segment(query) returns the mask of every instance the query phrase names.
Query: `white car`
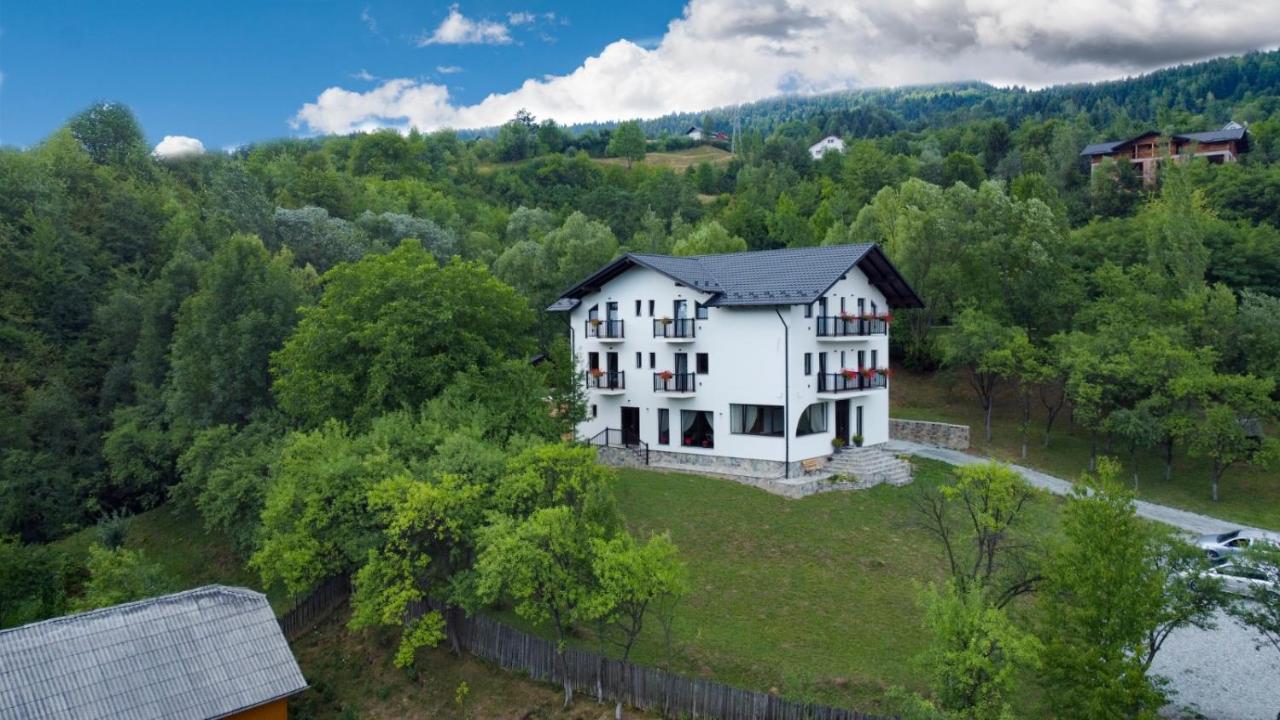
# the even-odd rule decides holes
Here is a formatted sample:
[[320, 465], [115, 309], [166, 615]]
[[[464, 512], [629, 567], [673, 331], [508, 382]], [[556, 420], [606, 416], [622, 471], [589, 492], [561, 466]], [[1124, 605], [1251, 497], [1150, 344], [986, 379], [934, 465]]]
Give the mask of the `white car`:
[[1210, 561], [1216, 561], [1227, 558], [1242, 552], [1257, 543], [1268, 543], [1274, 546], [1280, 547], [1280, 536], [1270, 533], [1254, 530], [1233, 530], [1235, 531], [1200, 536], [1196, 541], [1196, 545], [1205, 551]]
[[1226, 560], [1215, 564], [1205, 571], [1205, 576], [1219, 579], [1223, 584], [1224, 590], [1233, 594], [1251, 596], [1256, 589], [1260, 588], [1280, 595], [1280, 576], [1275, 569]]

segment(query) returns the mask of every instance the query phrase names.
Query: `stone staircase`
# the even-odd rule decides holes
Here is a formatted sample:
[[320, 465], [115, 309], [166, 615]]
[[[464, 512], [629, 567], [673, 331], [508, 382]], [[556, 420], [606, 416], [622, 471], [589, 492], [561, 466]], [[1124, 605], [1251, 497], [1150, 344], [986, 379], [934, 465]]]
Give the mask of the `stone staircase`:
[[869, 486], [885, 483], [897, 486], [908, 484], [912, 478], [911, 465], [909, 461], [900, 459], [892, 453], [874, 446], [861, 448], [849, 446], [834, 453], [826, 469], [831, 473], [850, 476], [856, 479], [859, 485]]

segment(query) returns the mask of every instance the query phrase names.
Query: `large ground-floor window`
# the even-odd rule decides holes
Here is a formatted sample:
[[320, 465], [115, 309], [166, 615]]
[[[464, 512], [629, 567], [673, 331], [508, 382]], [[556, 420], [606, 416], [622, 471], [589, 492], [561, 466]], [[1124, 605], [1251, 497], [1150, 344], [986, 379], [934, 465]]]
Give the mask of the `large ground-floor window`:
[[712, 411], [694, 410], [681, 410], [681, 442], [683, 446], [710, 448], [714, 447], [714, 437], [713, 430], [714, 420]]
[[772, 436], [782, 436], [785, 432], [784, 410], [782, 406], [771, 406], [730, 404], [730, 432], [738, 434], [746, 434]]
[[669, 431], [669, 410], [666, 408], [658, 408], [658, 444], [666, 445], [670, 443]]
[[800, 436], [828, 432], [827, 411], [828, 403], [819, 402], [809, 405], [801, 414], [797, 424], [796, 435]]

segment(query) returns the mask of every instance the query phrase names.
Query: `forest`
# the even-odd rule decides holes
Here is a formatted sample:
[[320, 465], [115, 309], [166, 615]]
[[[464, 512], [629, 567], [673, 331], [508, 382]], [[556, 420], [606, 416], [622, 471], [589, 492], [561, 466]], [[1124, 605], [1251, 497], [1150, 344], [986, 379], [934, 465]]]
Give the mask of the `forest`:
[[[355, 616], [368, 625], [386, 621], [432, 582], [464, 606], [498, 593], [503, 569], [518, 568], [521, 538], [555, 539], [571, 506], [613, 554], [675, 551], [627, 540], [586, 456], [556, 444], [583, 409], [561, 322], [541, 311], [560, 291], [624, 251], [692, 254], [856, 242], [879, 242], [925, 301], [926, 309], [899, 313], [893, 337], [894, 362], [921, 371], [961, 368], [988, 417], [999, 388], [1015, 388], [1023, 413], [1023, 443], [1049, 443], [1065, 415], [1091, 433], [1095, 455], [1185, 452], [1212, 464], [1204, 487], [1216, 497], [1233, 466], [1275, 464], [1280, 364], [1280, 52], [1221, 59], [1116, 82], [1028, 91], [972, 84], [785, 99], [708, 113], [699, 123], [722, 129], [741, 119], [732, 159], [678, 173], [642, 161], [648, 151], [685, 149], [684, 116], [605, 127], [565, 127], [523, 112], [492, 133], [392, 132], [267, 141], [228, 152], [165, 160], [150, 155], [142, 129], [126, 105], [104, 102], [85, 109], [34, 147], [0, 149], [0, 580], [0, 626], [60, 613], [83, 574], [42, 543], [168, 502], [190, 504], [210, 528], [229, 535], [265, 580], [301, 592], [335, 571], [359, 570]], [[1187, 132], [1214, 129], [1231, 119], [1249, 124], [1250, 150], [1236, 164], [1166, 163], [1155, 186], [1110, 163], [1094, 174], [1078, 153], [1085, 144], [1151, 130]], [[848, 150], [812, 161], [807, 146], [828, 133], [843, 136]], [[423, 626], [406, 632], [409, 649], [434, 640], [440, 628]], [[485, 548], [496, 575], [476, 575]], [[1046, 426], [1031, 427], [1032, 407], [1045, 408]], [[426, 493], [410, 477], [439, 477]]]

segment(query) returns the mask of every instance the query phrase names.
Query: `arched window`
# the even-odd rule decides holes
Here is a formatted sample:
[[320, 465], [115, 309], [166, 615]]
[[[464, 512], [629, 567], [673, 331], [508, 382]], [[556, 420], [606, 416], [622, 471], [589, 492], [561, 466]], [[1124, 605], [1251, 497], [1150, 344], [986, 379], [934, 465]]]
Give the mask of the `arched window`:
[[827, 432], [828, 428], [827, 417], [827, 402], [812, 403], [801, 413], [797, 424], [796, 435], [800, 436]]

